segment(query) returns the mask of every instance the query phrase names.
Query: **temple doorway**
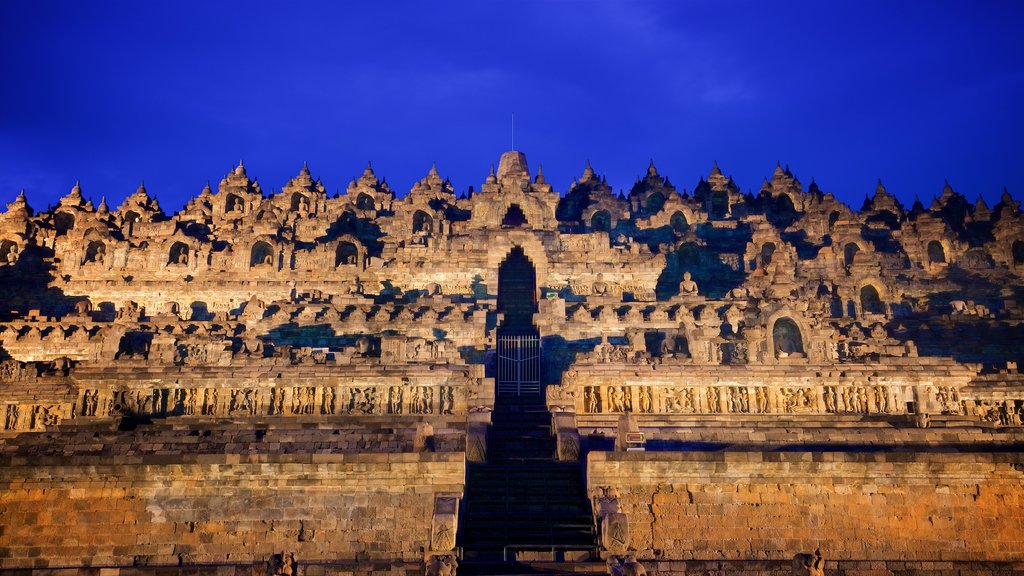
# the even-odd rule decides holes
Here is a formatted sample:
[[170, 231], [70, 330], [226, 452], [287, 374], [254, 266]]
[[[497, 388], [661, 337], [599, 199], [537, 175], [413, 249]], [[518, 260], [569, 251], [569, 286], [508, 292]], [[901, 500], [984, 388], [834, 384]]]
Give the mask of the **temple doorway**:
[[497, 359], [497, 391], [500, 396], [540, 395], [540, 346], [539, 333], [533, 322], [533, 316], [537, 311], [537, 289], [535, 268], [520, 246], [516, 246], [510, 252], [499, 268], [498, 287], [498, 312], [504, 315], [498, 328]]

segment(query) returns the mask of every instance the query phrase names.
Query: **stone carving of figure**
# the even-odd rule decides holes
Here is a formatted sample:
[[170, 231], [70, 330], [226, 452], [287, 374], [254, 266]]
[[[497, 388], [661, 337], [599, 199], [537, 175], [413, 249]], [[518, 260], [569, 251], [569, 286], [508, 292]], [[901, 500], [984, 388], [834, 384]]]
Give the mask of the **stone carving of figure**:
[[617, 386], [609, 386], [607, 390], [608, 405], [610, 412], [623, 412], [623, 397], [621, 389]]
[[642, 386], [639, 388], [638, 401], [638, 407], [640, 412], [647, 413], [653, 412], [653, 403], [651, 386]]
[[607, 284], [603, 278], [603, 274], [599, 273], [595, 281], [592, 286], [592, 294], [597, 295], [603, 295], [607, 294], [608, 288]]
[[662, 339], [660, 347], [660, 355], [663, 359], [675, 357], [675, 352], [674, 339], [669, 335]]
[[685, 272], [682, 280], [679, 285], [679, 293], [685, 295], [698, 295], [698, 287], [695, 281], [692, 280], [691, 272]]
[[295, 572], [295, 565], [294, 554], [290, 553], [281, 553], [273, 556], [269, 564], [268, 574], [271, 576], [292, 576]]
[[795, 555], [793, 561], [793, 574], [799, 576], [824, 576], [824, 565], [825, 563], [819, 548], [812, 554], [803, 553]]
[[356, 343], [356, 351], [358, 355], [363, 357], [368, 356], [370, 351], [371, 345], [369, 338], [364, 336], [359, 338]]
[[586, 407], [586, 412], [591, 413], [600, 413], [601, 411], [600, 401], [598, 389], [597, 387], [586, 387], [584, 391]]
[[612, 576], [647, 576], [646, 569], [632, 557], [625, 558], [612, 558], [609, 564], [609, 574]]
[[11, 264], [13, 264], [17, 259], [18, 250], [17, 245], [12, 242], [4, 248], [0, 248], [0, 262]]
[[393, 414], [402, 414], [403, 410], [403, 388], [396, 386], [389, 387], [388, 396], [388, 413]]
[[457, 559], [451, 555], [435, 555], [428, 560], [426, 570], [426, 576], [455, 576], [457, 571], [458, 563]]
[[439, 413], [445, 415], [451, 415], [454, 411], [454, 388], [449, 386], [447, 387], [442, 387], [439, 391]]

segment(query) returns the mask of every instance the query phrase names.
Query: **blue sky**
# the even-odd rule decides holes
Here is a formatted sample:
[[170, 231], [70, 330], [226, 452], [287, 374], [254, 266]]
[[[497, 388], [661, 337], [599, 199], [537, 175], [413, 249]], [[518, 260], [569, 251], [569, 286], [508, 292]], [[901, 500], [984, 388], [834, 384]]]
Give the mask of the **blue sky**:
[[509, 142], [509, 115], [517, 113], [516, 144], [563, 194], [588, 159], [615, 189], [627, 189], [652, 159], [677, 187], [691, 189], [716, 159], [744, 190], [757, 188], [780, 160], [807, 186], [811, 179], [857, 208], [879, 178], [908, 205], [916, 193], [926, 200], [940, 193], [944, 179], [973, 200], [980, 193], [993, 205], [1005, 185], [1019, 199], [1024, 191], [1024, 2], [651, 2], [513, 1], [348, 3], [66, 2], [3, 0], [0, 4], [0, 201], [7, 202], [23, 187], [37, 210], [59, 199], [80, 178], [86, 196], [118, 203], [144, 180], [166, 209], [176, 210], [209, 180], [215, 184], [241, 158], [266, 191], [279, 189], [306, 161], [333, 194], [370, 161], [401, 195], [436, 162], [460, 192], [481, 182]]

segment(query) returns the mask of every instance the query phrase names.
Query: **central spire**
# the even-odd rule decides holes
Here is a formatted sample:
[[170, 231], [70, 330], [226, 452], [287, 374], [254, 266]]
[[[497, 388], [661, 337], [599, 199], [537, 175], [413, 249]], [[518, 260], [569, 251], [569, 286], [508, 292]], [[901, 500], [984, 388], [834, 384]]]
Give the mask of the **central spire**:
[[510, 175], [516, 176], [521, 175], [525, 178], [529, 179], [529, 172], [526, 158], [524, 153], [516, 151], [509, 151], [502, 154], [499, 163], [497, 177], [499, 181]]

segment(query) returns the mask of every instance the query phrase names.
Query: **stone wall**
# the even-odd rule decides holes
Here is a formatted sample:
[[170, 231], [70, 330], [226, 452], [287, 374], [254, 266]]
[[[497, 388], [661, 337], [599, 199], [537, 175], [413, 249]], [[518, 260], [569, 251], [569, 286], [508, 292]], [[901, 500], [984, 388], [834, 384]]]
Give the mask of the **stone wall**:
[[462, 495], [465, 478], [463, 454], [406, 453], [402, 454], [302, 454], [290, 455], [156, 455], [128, 457], [77, 457], [73, 459], [4, 457], [0, 462], [0, 568], [99, 566], [241, 564], [267, 561], [273, 554], [294, 553], [296, 559], [314, 563], [357, 561], [415, 562], [422, 567], [423, 549], [428, 549], [435, 495]]
[[1024, 561], [1024, 490], [1024, 458], [1019, 454], [793, 452], [643, 453], [591, 453], [588, 457], [588, 486], [598, 515], [624, 513], [628, 528], [625, 546], [642, 558], [693, 560], [784, 560], [819, 547], [830, 560], [918, 561]]

